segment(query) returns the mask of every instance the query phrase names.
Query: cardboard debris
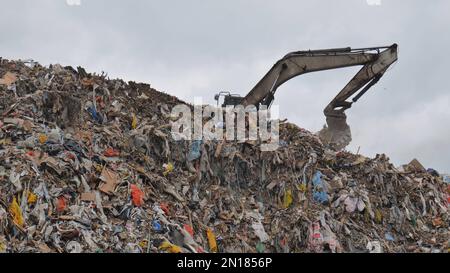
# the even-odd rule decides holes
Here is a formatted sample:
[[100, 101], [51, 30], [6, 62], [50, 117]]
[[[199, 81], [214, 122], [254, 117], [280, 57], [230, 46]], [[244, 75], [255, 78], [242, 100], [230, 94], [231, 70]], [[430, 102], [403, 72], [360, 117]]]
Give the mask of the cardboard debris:
[[8, 72], [1, 78], [0, 79], [0, 85], [4, 85], [9, 86], [14, 83], [16, 82], [17, 78], [16, 74], [9, 72]]
[[114, 172], [105, 167], [102, 172], [101, 175], [100, 179], [104, 182], [99, 186], [99, 190], [107, 194], [111, 194], [114, 192], [115, 188], [118, 183], [118, 175]]
[[96, 200], [96, 194], [93, 192], [83, 192], [85, 193], [81, 193], [81, 195], [80, 200], [82, 201], [91, 202], [95, 202]]
[[410, 171], [425, 172], [426, 170], [424, 166], [416, 159], [414, 159], [407, 165], [406, 169]]

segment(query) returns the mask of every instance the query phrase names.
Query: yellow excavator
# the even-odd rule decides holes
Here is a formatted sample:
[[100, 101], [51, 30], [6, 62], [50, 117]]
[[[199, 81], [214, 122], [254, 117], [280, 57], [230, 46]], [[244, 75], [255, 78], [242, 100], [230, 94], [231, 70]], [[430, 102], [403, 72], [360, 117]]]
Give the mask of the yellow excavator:
[[[336, 150], [340, 150], [346, 147], [351, 141], [351, 135], [350, 128], [347, 124], [345, 110], [351, 108], [352, 104], [358, 101], [373, 85], [377, 83], [387, 70], [397, 59], [398, 45], [394, 44], [390, 46], [353, 49], [349, 47], [345, 48], [314, 50], [291, 52], [278, 61], [245, 97], [225, 92], [221, 92], [215, 95], [218, 104], [221, 97], [224, 96], [222, 107], [230, 105], [244, 105], [242, 106], [254, 105], [258, 107], [263, 104], [269, 108], [272, 104], [276, 90], [281, 85], [287, 81], [295, 77], [306, 73], [340, 68], [363, 65], [361, 69], [327, 106], [324, 110], [327, 124], [318, 134], [324, 144]], [[346, 101], [352, 97], [351, 101]]]

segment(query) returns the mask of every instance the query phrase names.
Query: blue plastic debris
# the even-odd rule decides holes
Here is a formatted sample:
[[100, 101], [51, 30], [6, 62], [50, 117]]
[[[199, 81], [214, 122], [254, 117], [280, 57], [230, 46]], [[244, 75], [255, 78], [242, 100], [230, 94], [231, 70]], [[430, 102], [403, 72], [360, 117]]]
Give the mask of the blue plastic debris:
[[103, 117], [97, 112], [95, 108], [91, 107], [90, 106], [87, 110], [91, 115], [93, 119], [97, 122], [101, 124], [103, 123]]
[[385, 233], [385, 239], [389, 241], [395, 241], [394, 237], [389, 233]]
[[443, 175], [443, 181], [448, 184], [450, 184], [450, 175], [445, 175], [447, 174]]
[[160, 221], [154, 220], [153, 219], [152, 225], [153, 229], [158, 232], [162, 231], [162, 227], [160, 223], [158, 222]]
[[314, 186], [321, 186], [319, 187], [323, 186], [321, 178], [322, 178], [322, 173], [319, 171], [317, 171], [314, 175], [312, 179], [312, 182]]
[[188, 160], [191, 161], [198, 159], [201, 155], [200, 150], [202, 142], [201, 140], [194, 140], [192, 143], [190, 151], [188, 155]]
[[439, 171], [438, 173], [435, 169], [429, 168], [427, 170], [428, 173], [436, 177], [439, 177], [440, 176]]
[[323, 204], [328, 202], [328, 194], [326, 192], [320, 191], [314, 191], [313, 194], [313, 198], [315, 201]]
[[279, 143], [280, 147], [288, 147], [288, 143], [284, 140], [280, 140]]
[[313, 198], [315, 201], [323, 204], [328, 202], [329, 198], [322, 180], [322, 173], [318, 170], [314, 175], [312, 179], [313, 187], [314, 185], [313, 194]]
[[124, 231], [123, 227], [118, 225], [115, 225], [113, 228], [113, 236], [114, 236]]

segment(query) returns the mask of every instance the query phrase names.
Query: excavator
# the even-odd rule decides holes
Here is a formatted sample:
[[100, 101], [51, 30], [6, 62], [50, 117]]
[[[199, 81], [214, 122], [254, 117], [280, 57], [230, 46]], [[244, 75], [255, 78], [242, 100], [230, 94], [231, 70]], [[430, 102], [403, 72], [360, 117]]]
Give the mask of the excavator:
[[360, 70], [324, 109], [327, 124], [318, 134], [323, 143], [334, 150], [343, 150], [351, 141], [351, 133], [350, 128], [346, 121], [345, 111], [350, 108], [374, 85], [378, 82], [387, 70], [397, 60], [398, 44], [389, 46], [351, 49], [351, 47], [330, 49], [312, 50], [291, 52], [278, 61], [245, 97], [227, 92], [221, 92], [214, 97], [218, 105], [221, 97], [223, 97], [222, 107], [240, 105], [246, 106], [254, 105], [258, 108], [264, 104], [268, 109], [272, 105], [275, 93], [280, 85], [297, 76], [307, 73], [354, 66], [363, 66]]

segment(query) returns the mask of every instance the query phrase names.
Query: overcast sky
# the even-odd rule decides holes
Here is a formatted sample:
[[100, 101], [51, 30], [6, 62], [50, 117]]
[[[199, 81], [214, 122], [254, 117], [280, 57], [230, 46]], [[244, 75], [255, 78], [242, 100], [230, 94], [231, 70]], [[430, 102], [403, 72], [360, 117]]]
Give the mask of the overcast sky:
[[[0, 18], [0, 56], [10, 59], [32, 58], [44, 65], [59, 63], [66, 65], [80, 65], [92, 72], [106, 71], [111, 77], [150, 83], [154, 88], [177, 96], [187, 101], [193, 101], [193, 96], [202, 96], [204, 102], [213, 103], [213, 95], [222, 89], [245, 95], [278, 59], [290, 51], [339, 47], [363, 47], [399, 44], [399, 60], [371, 90], [347, 112], [354, 139], [348, 149], [354, 152], [360, 147], [360, 152], [370, 157], [380, 153], [387, 153], [395, 164], [407, 163], [416, 156], [425, 166], [450, 173], [450, 96], [448, 84], [450, 56], [448, 52], [450, 45], [450, 0], [421, 1], [417, 0], [322, 0], [296, 1], [228, 0], [181, 0], [141, 1], [81, 0], [79, 5], [70, 5], [80, 0], [0, 0], [2, 11]], [[275, 102], [280, 106], [280, 115], [311, 131], [318, 131], [325, 122], [322, 110], [360, 68], [347, 68], [299, 76], [278, 89]], [[368, 2], [381, 2], [381, 5], [369, 5]]]

